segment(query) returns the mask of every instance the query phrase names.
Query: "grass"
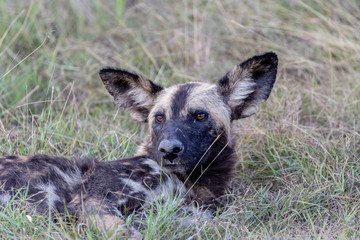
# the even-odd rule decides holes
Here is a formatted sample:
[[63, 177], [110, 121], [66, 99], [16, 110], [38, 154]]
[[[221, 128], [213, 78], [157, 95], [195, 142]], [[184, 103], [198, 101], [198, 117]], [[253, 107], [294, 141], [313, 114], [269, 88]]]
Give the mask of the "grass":
[[[247, 57], [269, 50], [277, 52], [280, 60], [277, 81], [270, 98], [256, 116], [234, 123], [238, 139], [239, 161], [230, 201], [208, 225], [199, 221], [187, 227], [179, 224], [182, 220], [172, 217], [177, 206], [172, 205], [159, 211], [148, 210], [144, 221], [151, 227], [143, 233], [147, 239], [359, 239], [360, 235], [360, 35], [359, 2], [355, 0], [303, 1], [237, 1], [233, 0], [193, 1], [77, 1], [69, 0], [47, 1], [42, 0], [26, 1], [0, 1], [0, 155], [45, 153], [71, 157], [90, 156], [105, 160], [131, 156], [146, 133], [146, 127], [132, 121], [129, 115], [118, 110], [102, 85], [97, 73], [102, 66], [117, 66], [142, 74], [166, 86], [181, 82], [198, 81], [214, 82]], [[85, 225], [80, 232], [76, 226], [50, 222], [47, 216], [27, 215], [21, 202], [17, 208], [6, 207], [0, 211], [0, 238], [5, 239], [82, 239], [115, 238], [110, 235], [100, 233], [95, 227]]]

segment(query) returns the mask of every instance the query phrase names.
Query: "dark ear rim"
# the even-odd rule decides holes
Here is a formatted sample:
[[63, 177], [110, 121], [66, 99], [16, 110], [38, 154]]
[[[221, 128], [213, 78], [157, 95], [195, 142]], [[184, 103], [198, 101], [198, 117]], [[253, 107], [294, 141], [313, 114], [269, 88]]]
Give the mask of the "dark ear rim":
[[[244, 69], [246, 68], [254, 62], [261, 62], [262, 65], [268, 65], [270, 70], [268, 74], [268, 80], [271, 80], [270, 85], [270, 91], [264, 96], [263, 101], [266, 101], [269, 97], [274, 84], [276, 80], [278, 65], [278, 59], [277, 54], [271, 51], [267, 52], [265, 52], [261, 54], [256, 55], [246, 60], [240, 64], [240, 67]], [[255, 71], [252, 76], [252, 78], [256, 80], [255, 81], [258, 85], [257, 78], [258, 80], [258, 75], [263, 74]]]
[[120, 71], [126, 74], [133, 75], [131, 76], [137, 77], [137, 75], [133, 73], [121, 68], [109, 67], [104, 67], [100, 69], [99, 74], [101, 76], [107, 73], [112, 72], [116, 72]]
[[277, 67], [278, 62], [278, 58], [276, 53], [271, 51], [267, 51], [269, 52], [263, 52], [265, 53], [258, 54], [244, 61], [240, 64], [241, 67], [245, 67], [251, 62], [255, 60], [262, 59], [266, 59], [270, 61], [270, 63], [275, 63], [273, 64], [268, 64], [273, 66], [276, 65]]
[[106, 75], [109, 73], [116, 73], [120, 72], [125, 75], [129, 76], [134, 82], [136, 84], [140, 84], [140, 79], [147, 80], [150, 84], [150, 89], [147, 89], [148, 91], [152, 93], [156, 93], [164, 89], [161, 85], [155, 83], [149, 79], [141, 75], [140, 75], [130, 72], [127, 70], [121, 68], [107, 67], [102, 67], [104, 68], [100, 69], [99, 74], [100, 77], [103, 82], [106, 83], [114, 80], [109, 79]]

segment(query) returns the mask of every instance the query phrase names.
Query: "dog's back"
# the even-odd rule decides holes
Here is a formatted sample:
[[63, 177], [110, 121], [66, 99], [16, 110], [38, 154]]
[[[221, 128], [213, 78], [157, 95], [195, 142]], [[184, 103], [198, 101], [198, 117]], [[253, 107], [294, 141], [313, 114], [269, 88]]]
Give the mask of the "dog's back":
[[62, 212], [66, 203], [72, 200], [74, 196], [74, 190], [81, 184], [82, 178], [82, 171], [78, 164], [74, 161], [59, 157], [52, 157], [45, 155], [36, 155], [34, 156], [9, 156], [0, 158], [0, 204], [4, 205], [13, 198], [18, 199], [26, 197], [28, 199], [27, 203], [36, 207], [37, 213], [44, 213], [50, 208]]
[[4, 205], [11, 200], [24, 199], [29, 206], [29, 210], [36, 208], [36, 213], [43, 214], [50, 210], [54, 210], [62, 215], [73, 216], [83, 212], [90, 214], [96, 214], [100, 221], [110, 218], [113, 225], [114, 217], [125, 217], [137, 210], [148, 205], [156, 200], [166, 199], [169, 194], [175, 196], [185, 192], [185, 188], [175, 175], [167, 174], [161, 170], [160, 166], [154, 161], [145, 156], [141, 156], [107, 162], [99, 162], [92, 159], [86, 159], [74, 161], [64, 158], [45, 155], [37, 155], [33, 156], [10, 156], [0, 158], [0, 204]]

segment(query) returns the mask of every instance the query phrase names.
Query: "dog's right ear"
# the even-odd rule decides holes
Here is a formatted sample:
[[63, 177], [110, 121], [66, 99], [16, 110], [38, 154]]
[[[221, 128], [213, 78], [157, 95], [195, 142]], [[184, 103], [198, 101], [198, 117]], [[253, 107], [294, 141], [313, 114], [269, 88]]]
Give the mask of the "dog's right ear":
[[163, 87], [142, 76], [138, 75], [132, 73], [122, 69], [106, 67], [100, 70], [99, 74], [105, 86], [108, 91], [113, 97], [116, 103], [122, 108], [128, 110], [133, 118], [138, 121], [146, 122], [149, 113], [154, 104], [154, 101], [160, 91], [163, 90]]
[[276, 54], [272, 52], [268, 52], [263, 54], [254, 56], [236, 66], [217, 82], [217, 87], [219, 94], [223, 96], [225, 101], [231, 109], [231, 119], [234, 120], [251, 116], [257, 112], [259, 104], [267, 100], [275, 82], [277, 73], [278, 59]]

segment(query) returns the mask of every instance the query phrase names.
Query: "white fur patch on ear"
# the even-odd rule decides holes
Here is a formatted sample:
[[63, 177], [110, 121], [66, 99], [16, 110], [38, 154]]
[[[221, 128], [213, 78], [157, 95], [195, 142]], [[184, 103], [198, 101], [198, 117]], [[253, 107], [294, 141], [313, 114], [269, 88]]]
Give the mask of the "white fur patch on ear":
[[231, 88], [231, 93], [229, 97], [228, 103], [231, 108], [235, 107], [242, 103], [249, 95], [255, 91], [256, 87], [256, 83], [250, 78], [246, 78], [236, 82], [235, 83], [232, 90]]
[[146, 92], [142, 89], [138, 88], [132, 88], [132, 89], [128, 91], [128, 96], [133, 100], [133, 104], [137, 105], [139, 107], [149, 107], [153, 105], [153, 98], [150, 93]]

